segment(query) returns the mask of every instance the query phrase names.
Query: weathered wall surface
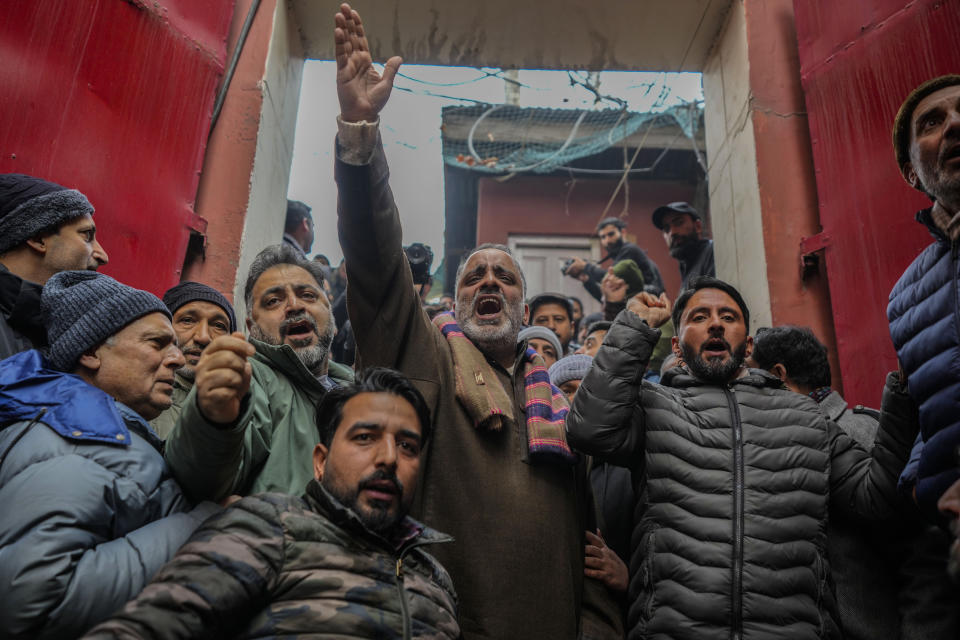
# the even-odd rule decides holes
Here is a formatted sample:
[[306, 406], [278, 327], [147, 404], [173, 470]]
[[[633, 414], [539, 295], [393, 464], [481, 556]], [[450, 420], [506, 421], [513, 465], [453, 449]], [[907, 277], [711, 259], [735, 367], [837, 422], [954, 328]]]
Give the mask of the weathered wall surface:
[[[210, 284], [232, 297], [239, 316], [243, 310], [242, 292], [245, 273], [254, 256], [264, 247], [281, 240], [303, 61], [295, 25], [291, 22], [286, 3], [281, 0], [264, 0], [260, 6], [245, 44], [219, 120], [211, 138], [198, 193], [198, 210], [209, 222], [204, 260], [195, 263], [187, 276]], [[230, 48], [234, 47], [250, 5], [250, 0], [240, 0], [231, 27]]]
[[[616, 180], [579, 179], [571, 186], [568, 179], [557, 177], [530, 177], [516, 177], [503, 183], [487, 177], [480, 179], [478, 186], [477, 243], [492, 242], [506, 244], [509, 235], [553, 235], [594, 236], [596, 226], [616, 184]], [[661, 233], [652, 225], [651, 216], [656, 206], [675, 201], [695, 202], [696, 187], [689, 183], [670, 181], [630, 181], [630, 194], [626, 233], [628, 238], [640, 246], [659, 267], [669, 296], [673, 299], [682, 284], [677, 263], [669, 254]], [[623, 206], [623, 198], [620, 194], [607, 215], [618, 216]]]
[[809, 135], [800, 80], [791, 0], [734, 0], [724, 29], [705, 68], [703, 76], [710, 194], [718, 276], [735, 284], [743, 293], [751, 309], [753, 327], [791, 324], [809, 326], [830, 350], [835, 385], [842, 388], [825, 273], [822, 268], [801, 269], [802, 240], [820, 231]]
[[226, 39], [234, 0], [212, 0], [202, 3], [186, 0], [73, 2], [39, 1], [5, 3], [0, 28], [4, 62], [0, 76], [0, 171], [27, 173], [82, 190], [95, 206], [98, 234], [111, 259], [103, 271], [132, 285], [160, 293], [179, 280], [190, 229], [203, 230], [206, 223], [194, 213], [194, 203], [213, 102], [226, 59]]
[[[393, 55], [401, 55], [408, 64], [419, 64], [536, 69], [597, 69], [699, 71], [719, 28], [729, 0], [644, 0], [640, 2], [595, 2], [591, 0], [556, 0], [529, 2], [494, 0], [473, 3], [463, 0], [393, 0], [355, 6], [365, 22], [374, 59], [382, 61]], [[333, 59], [334, 51], [331, 22], [340, 0], [291, 0], [299, 24], [307, 58]]]
[[802, 81], [806, 96], [827, 267], [840, 360], [848, 401], [877, 404], [885, 372], [896, 367], [885, 314], [889, 291], [907, 265], [931, 239], [927, 231], [913, 220], [915, 212], [930, 202], [903, 182], [894, 159], [890, 136], [894, 117], [907, 93], [924, 80], [960, 69], [960, 47], [956, 46], [960, 25], [960, 3], [926, 0], [905, 3], [899, 0], [869, 0], [853, 3], [824, 3], [817, 0], [794, 0]]
[[756, 142], [752, 117], [752, 95], [745, 9], [743, 1], [735, 0], [727, 17], [727, 21], [706, 64], [703, 74], [708, 175], [717, 275], [739, 288], [751, 310], [752, 324], [756, 326], [769, 326], [772, 321], [770, 294], [766, 277], [767, 259], [763, 239], [763, 222], [757, 174]]

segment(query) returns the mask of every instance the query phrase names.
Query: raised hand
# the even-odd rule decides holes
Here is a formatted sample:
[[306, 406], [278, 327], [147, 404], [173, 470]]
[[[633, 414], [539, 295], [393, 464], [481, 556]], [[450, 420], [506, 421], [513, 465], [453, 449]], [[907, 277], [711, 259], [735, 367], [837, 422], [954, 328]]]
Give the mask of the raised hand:
[[627, 304], [627, 309], [646, 321], [649, 326], [653, 328], [659, 327], [670, 319], [672, 310], [672, 305], [665, 293], [661, 293], [659, 297], [647, 292], [641, 292], [630, 299]]
[[239, 416], [241, 403], [249, 389], [252, 371], [252, 367], [248, 360], [254, 353], [254, 348], [244, 337], [242, 333], [235, 332], [228, 336], [222, 336], [214, 340], [204, 349], [196, 368], [197, 401], [200, 411], [209, 421], [219, 424], [233, 424]]
[[344, 2], [334, 18], [335, 22], [334, 37], [337, 68], [337, 92], [341, 110], [341, 119], [346, 122], [374, 121], [390, 96], [396, 74], [402, 62], [401, 57], [395, 56], [386, 61], [382, 77], [373, 66], [368, 43], [359, 14]]
[[626, 281], [615, 275], [612, 268], [609, 268], [601, 282], [601, 290], [605, 302], [612, 303], [622, 302], [626, 298], [627, 288]]

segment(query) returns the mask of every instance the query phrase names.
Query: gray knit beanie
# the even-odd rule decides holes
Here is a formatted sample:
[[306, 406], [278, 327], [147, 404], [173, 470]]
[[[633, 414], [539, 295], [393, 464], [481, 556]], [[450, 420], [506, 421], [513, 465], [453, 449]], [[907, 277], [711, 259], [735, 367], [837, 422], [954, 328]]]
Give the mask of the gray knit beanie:
[[0, 174], [0, 254], [7, 252], [41, 233], [54, 230], [67, 221], [87, 215], [93, 215], [94, 208], [82, 193], [42, 179], [22, 174]]
[[56, 370], [71, 372], [84, 352], [98, 345], [140, 317], [156, 312], [162, 313], [169, 318], [171, 314], [161, 300], [152, 294], [120, 283], [108, 276], [92, 271], [63, 271], [52, 276], [43, 287], [41, 302], [44, 325], [47, 331], [49, 346], [48, 359]]
[[538, 338], [546, 340], [554, 346], [558, 358], [562, 357], [564, 353], [558, 337], [551, 329], [543, 326], [530, 326], [524, 328], [519, 332], [517, 340], [518, 344], [531, 338]]
[[168, 290], [163, 296], [162, 300], [169, 310], [174, 315], [179, 308], [191, 302], [198, 301], [210, 302], [220, 307], [228, 317], [231, 333], [237, 331], [237, 326], [234, 309], [228, 300], [218, 291], [207, 285], [190, 281], [186, 281], [178, 284]]
[[572, 380], [582, 380], [586, 375], [592, 365], [593, 357], [585, 354], [574, 354], [560, 359], [549, 368], [548, 373], [551, 383], [558, 387], [563, 384]]

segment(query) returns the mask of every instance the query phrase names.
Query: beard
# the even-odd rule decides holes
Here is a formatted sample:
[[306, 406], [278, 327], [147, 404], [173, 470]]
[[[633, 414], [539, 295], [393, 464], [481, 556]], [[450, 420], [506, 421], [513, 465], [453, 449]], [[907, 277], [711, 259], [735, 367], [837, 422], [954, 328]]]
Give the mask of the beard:
[[608, 255], [612, 256], [618, 253], [623, 246], [624, 241], [622, 237], [617, 240], [606, 245], [605, 246]]
[[[523, 300], [511, 305], [500, 291], [478, 290], [472, 300], [459, 300], [455, 307], [454, 313], [456, 321], [467, 338], [482, 351], [492, 351], [503, 347], [504, 343], [515, 344], [523, 322]], [[491, 294], [499, 296], [503, 317], [493, 322], [477, 320], [477, 306], [480, 295], [489, 295]]]
[[679, 259], [684, 257], [696, 246], [698, 238], [698, 233], [694, 232], [689, 234], [674, 237], [669, 248], [669, 254], [675, 259]]
[[[377, 533], [387, 532], [406, 516], [409, 505], [405, 503], [403, 485], [394, 473], [379, 469], [361, 480], [356, 487], [342, 487], [335, 476], [328, 467], [320, 484], [340, 503], [354, 512], [368, 529]], [[397, 489], [398, 500], [396, 509], [392, 511], [393, 503], [384, 503], [376, 501], [370, 502], [370, 508], [359, 504], [359, 494], [367, 485], [376, 481], [389, 481], [394, 483]]]
[[923, 191], [930, 199], [941, 204], [951, 214], [955, 214], [960, 211], [960, 174], [947, 175], [935, 170], [927, 171], [916, 168]]
[[285, 318], [279, 329], [280, 335], [276, 336], [267, 333], [258, 324], [253, 324], [249, 331], [250, 337], [274, 346], [279, 346], [283, 344], [290, 326], [305, 321], [309, 323], [316, 338], [315, 344], [310, 345], [310, 339], [291, 339], [291, 346], [300, 360], [310, 372], [316, 375], [321, 371], [327, 360], [335, 331], [333, 322], [328, 322], [325, 330], [321, 332], [314, 318], [304, 311], [295, 315]]
[[725, 359], [717, 358], [704, 359], [694, 347], [686, 343], [682, 343], [681, 348], [683, 361], [687, 364], [690, 370], [698, 379], [711, 384], [725, 384], [733, 378], [742, 366], [746, 356], [747, 341], [742, 342], [736, 349], [731, 349], [729, 343], [724, 341], [731, 356]]

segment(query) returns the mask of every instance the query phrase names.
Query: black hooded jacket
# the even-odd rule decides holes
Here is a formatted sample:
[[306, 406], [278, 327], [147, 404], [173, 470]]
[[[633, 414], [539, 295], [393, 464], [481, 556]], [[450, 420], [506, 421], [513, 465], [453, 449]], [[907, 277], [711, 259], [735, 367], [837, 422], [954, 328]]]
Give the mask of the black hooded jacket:
[[0, 263], [0, 360], [20, 352], [33, 348], [41, 349], [47, 345], [46, 333], [42, 324], [40, 308], [41, 285], [24, 280], [12, 273]]

